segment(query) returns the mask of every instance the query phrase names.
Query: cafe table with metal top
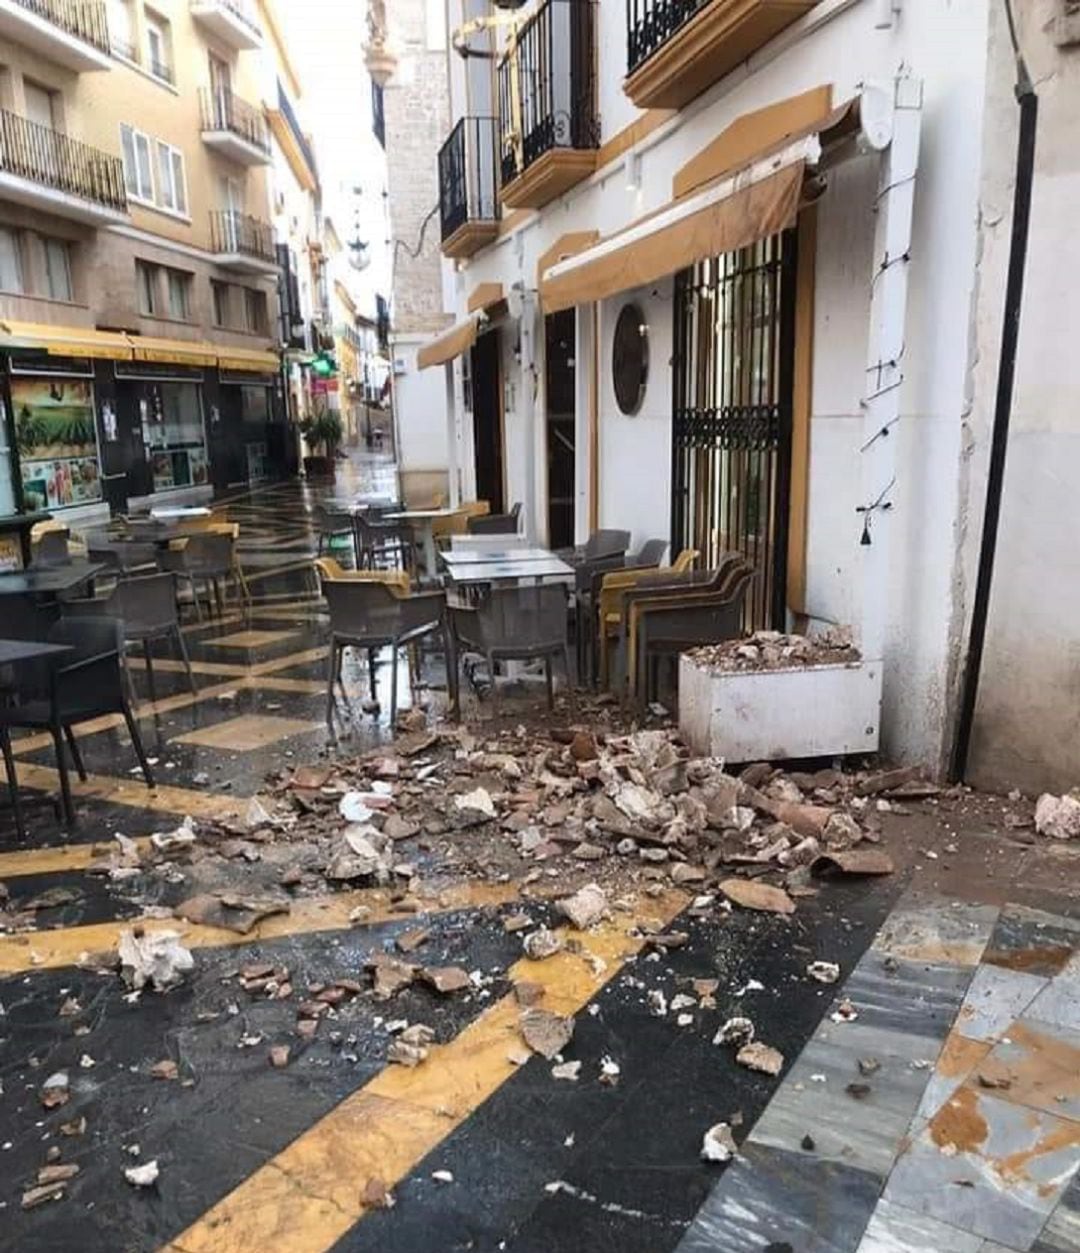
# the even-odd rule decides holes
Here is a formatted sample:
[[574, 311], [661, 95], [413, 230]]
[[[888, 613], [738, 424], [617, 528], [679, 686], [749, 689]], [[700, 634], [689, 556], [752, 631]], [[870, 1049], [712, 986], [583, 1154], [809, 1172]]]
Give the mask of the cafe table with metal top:
[[385, 522], [400, 522], [409, 525], [416, 536], [422, 552], [426, 574], [431, 579], [437, 573], [434, 525], [437, 521], [458, 516], [461, 511], [453, 508], [434, 508], [432, 509], [408, 509], [401, 511], [383, 514], [381, 520]]
[[106, 571], [107, 567], [102, 563], [77, 558], [61, 564], [0, 573], [0, 597], [28, 597], [51, 598], [60, 597], [92, 584], [96, 577]]

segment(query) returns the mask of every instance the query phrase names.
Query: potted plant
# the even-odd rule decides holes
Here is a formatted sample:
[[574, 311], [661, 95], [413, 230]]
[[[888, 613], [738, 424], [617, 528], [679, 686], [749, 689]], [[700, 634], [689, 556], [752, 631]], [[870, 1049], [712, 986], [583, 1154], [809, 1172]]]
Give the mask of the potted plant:
[[304, 457], [304, 471], [309, 478], [335, 478], [336, 450], [343, 437], [343, 426], [340, 416], [335, 412], [328, 409], [322, 409], [300, 423], [300, 428], [312, 454]]

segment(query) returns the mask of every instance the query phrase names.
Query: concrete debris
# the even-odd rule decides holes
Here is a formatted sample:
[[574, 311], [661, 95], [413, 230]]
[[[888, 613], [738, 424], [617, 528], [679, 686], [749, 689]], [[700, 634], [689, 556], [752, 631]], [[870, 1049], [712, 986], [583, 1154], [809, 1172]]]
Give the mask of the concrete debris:
[[504, 930], [508, 933], [516, 933], [526, 929], [533, 925], [533, 921], [527, 914], [521, 913], [514, 913], [503, 917], [502, 922]]
[[526, 956], [532, 960], [543, 960], [551, 957], [560, 952], [564, 946], [563, 941], [559, 935], [545, 927], [541, 927], [524, 937], [523, 948]]
[[613, 1087], [617, 1085], [621, 1076], [621, 1067], [609, 1055], [603, 1055], [600, 1062], [599, 1082], [604, 1085]]
[[699, 666], [717, 671], [745, 671], [774, 670], [824, 665], [852, 664], [860, 659], [860, 653], [853, 647], [851, 629], [846, 627], [831, 627], [813, 636], [759, 629], [748, 639], [727, 641], [698, 647], [689, 654]]
[[717, 1031], [712, 1042], [717, 1045], [727, 1044], [741, 1047], [753, 1042], [755, 1035], [755, 1028], [753, 1022], [745, 1017], [734, 1017], [727, 1020]]
[[58, 1071], [48, 1077], [42, 1086], [40, 1094], [40, 1100], [43, 1107], [47, 1109], [57, 1108], [66, 1104], [70, 1098], [69, 1080], [68, 1071]]
[[871, 876], [891, 874], [895, 869], [890, 857], [883, 850], [871, 848], [859, 848], [846, 851], [830, 851], [819, 856], [811, 865], [811, 873], [815, 876], [825, 876], [836, 874], [847, 876]]
[[1037, 799], [1034, 818], [1036, 833], [1060, 840], [1080, 839], [1080, 799], [1074, 793], [1067, 793], [1059, 797], [1045, 792]]
[[366, 961], [365, 967], [373, 973], [374, 992], [377, 999], [387, 999], [414, 981], [419, 971], [419, 967], [385, 953], [375, 953]]
[[22, 1193], [21, 1206], [23, 1210], [30, 1210], [51, 1201], [58, 1201], [64, 1197], [67, 1184], [63, 1181], [28, 1188]]
[[230, 892], [221, 892], [217, 894], [202, 894], [191, 898], [176, 906], [173, 912], [175, 916], [190, 922], [229, 930], [246, 936], [262, 920], [273, 915], [289, 913], [291, 909], [291, 900], [285, 895], [261, 895], [245, 896]]
[[38, 1171], [36, 1178], [37, 1184], [46, 1186], [52, 1184], [66, 1182], [74, 1178], [80, 1173], [81, 1167], [74, 1163], [57, 1163], [42, 1166]]
[[881, 1069], [881, 1063], [876, 1057], [868, 1057], [858, 1059], [858, 1066], [861, 1074], [865, 1076], [872, 1075]]
[[484, 787], [478, 787], [469, 792], [460, 794], [455, 797], [455, 808], [466, 816], [494, 819], [497, 815], [491, 794]]
[[746, 909], [790, 915], [795, 912], [795, 904], [787, 893], [782, 889], [757, 881], [731, 878], [723, 880], [718, 886], [720, 891], [730, 900]]
[[524, 1008], [528, 1008], [537, 1005], [543, 998], [545, 989], [542, 984], [529, 981], [520, 981], [514, 984], [514, 994], [518, 1004]]
[[251, 798], [245, 810], [243, 822], [245, 827], [250, 831], [272, 825], [273, 818], [260, 798], [256, 796]]
[[364, 824], [370, 821], [373, 815], [373, 810], [366, 805], [364, 795], [358, 791], [350, 791], [340, 798], [338, 809], [341, 817], [351, 824]]
[[427, 1058], [436, 1033], [429, 1027], [421, 1024], [414, 1024], [402, 1030], [389, 1046], [387, 1053], [387, 1060], [413, 1069]]
[[124, 1169], [124, 1176], [128, 1183], [137, 1188], [149, 1188], [156, 1184], [160, 1176], [159, 1164], [155, 1159], [145, 1163]]
[[272, 1067], [278, 1069], [282, 1069], [286, 1067], [290, 1059], [290, 1047], [286, 1045], [279, 1045], [271, 1047], [269, 1054], [269, 1062]]
[[125, 929], [121, 931], [118, 942], [118, 953], [122, 977], [129, 988], [137, 992], [149, 986], [155, 991], [163, 993], [179, 985], [194, 968], [194, 959], [190, 951], [181, 943], [179, 934], [169, 930], [149, 932]]
[[744, 1045], [738, 1052], [736, 1056], [737, 1063], [749, 1069], [772, 1076], [778, 1076], [784, 1064], [784, 1057], [777, 1049], [756, 1041]]
[[554, 1065], [551, 1071], [553, 1078], [560, 1080], [564, 1080], [576, 1082], [579, 1077], [582, 1064], [581, 1060], [575, 1060]]
[[571, 923], [577, 930], [586, 930], [601, 921], [609, 909], [607, 894], [596, 884], [587, 884], [571, 896], [558, 901], [556, 907]]
[[730, 1125], [726, 1122], [718, 1122], [711, 1127], [704, 1133], [701, 1156], [705, 1161], [725, 1163], [729, 1161], [738, 1152]]
[[157, 851], [164, 853], [170, 853], [189, 848], [195, 844], [197, 839], [197, 833], [194, 821], [190, 816], [186, 816], [181, 824], [171, 832], [156, 832], [150, 835], [150, 842]]
[[371, 1177], [361, 1191], [361, 1202], [364, 1207], [375, 1209], [391, 1209], [396, 1203], [396, 1199], [388, 1188], [384, 1180], [378, 1177]]
[[520, 1031], [524, 1041], [533, 1051], [550, 1060], [560, 1054], [572, 1038], [574, 1030], [574, 1018], [566, 1017], [538, 1008], [528, 1008], [521, 1013], [519, 1020]]
[[454, 1182], [454, 1175], [450, 1170], [440, 1169], [432, 1172], [431, 1176], [434, 1181], [444, 1184], [450, 1184]]
[[441, 994], [447, 994], [468, 989], [472, 986], [468, 973], [460, 967], [429, 967], [420, 970], [418, 976], [421, 981], [426, 983]]
[[858, 1012], [853, 1005], [850, 1000], [845, 998], [839, 1002], [835, 1011], [830, 1016], [833, 1023], [840, 1024], [855, 1021], [859, 1016]]
[[818, 960], [807, 965], [806, 972], [811, 979], [824, 984], [834, 984], [839, 980], [841, 971], [838, 964]]
[[174, 1081], [178, 1079], [179, 1075], [178, 1066], [176, 1062], [171, 1059], [163, 1059], [152, 1066], [150, 1073], [152, 1078], [167, 1081]]

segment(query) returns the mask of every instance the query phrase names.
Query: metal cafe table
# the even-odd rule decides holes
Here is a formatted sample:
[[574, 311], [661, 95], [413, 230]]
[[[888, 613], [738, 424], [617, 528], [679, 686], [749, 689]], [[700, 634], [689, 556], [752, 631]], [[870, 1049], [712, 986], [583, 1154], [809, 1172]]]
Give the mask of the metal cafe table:
[[26, 597], [55, 598], [77, 590], [90, 583], [108, 568], [104, 564], [77, 558], [64, 563], [0, 573], [0, 597]]

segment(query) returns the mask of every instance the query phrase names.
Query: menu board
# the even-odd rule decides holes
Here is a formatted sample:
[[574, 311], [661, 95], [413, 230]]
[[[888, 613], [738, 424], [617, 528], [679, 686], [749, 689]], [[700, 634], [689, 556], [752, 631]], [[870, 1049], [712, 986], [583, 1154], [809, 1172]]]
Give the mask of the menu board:
[[92, 384], [90, 380], [51, 378], [12, 378], [11, 392], [25, 506], [30, 511], [79, 505], [98, 501], [102, 498]]

